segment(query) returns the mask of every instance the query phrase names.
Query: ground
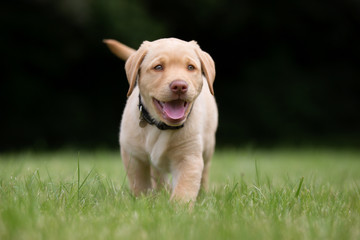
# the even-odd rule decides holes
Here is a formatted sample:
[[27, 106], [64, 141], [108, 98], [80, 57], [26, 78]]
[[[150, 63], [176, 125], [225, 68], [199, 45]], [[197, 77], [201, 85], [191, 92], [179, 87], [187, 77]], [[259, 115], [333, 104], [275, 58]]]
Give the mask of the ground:
[[269, 150], [243, 148], [241, 149], [218, 149], [213, 159], [210, 178], [210, 190], [200, 194], [194, 208], [169, 202], [169, 192], [163, 191], [136, 198], [128, 190], [125, 171], [121, 161], [119, 151], [100, 150], [92, 151], [65, 150], [52, 152], [25, 152], [0, 154], [0, 239], [179, 239], [360, 239], [360, 151], [345, 149], [289, 149], [281, 148]]

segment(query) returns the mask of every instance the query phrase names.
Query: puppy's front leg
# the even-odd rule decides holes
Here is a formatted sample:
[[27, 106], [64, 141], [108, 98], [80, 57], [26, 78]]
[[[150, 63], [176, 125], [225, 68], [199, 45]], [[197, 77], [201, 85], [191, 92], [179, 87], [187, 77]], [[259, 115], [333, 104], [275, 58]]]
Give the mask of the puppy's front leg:
[[152, 185], [153, 189], [159, 190], [165, 187], [166, 187], [166, 176], [160, 171], [154, 167], [152, 165], [151, 170], [151, 175]]
[[121, 149], [121, 152], [123, 161], [128, 178], [131, 190], [135, 196], [139, 196], [141, 193], [145, 193], [149, 190], [151, 189], [150, 169], [150, 165], [149, 164], [138, 159], [132, 156], [125, 151], [126, 150]]
[[195, 201], [199, 191], [201, 183], [201, 179], [204, 166], [203, 160], [201, 156], [186, 156], [182, 159], [174, 162], [172, 171], [173, 175], [173, 191], [171, 196], [171, 200], [177, 200], [183, 202]]

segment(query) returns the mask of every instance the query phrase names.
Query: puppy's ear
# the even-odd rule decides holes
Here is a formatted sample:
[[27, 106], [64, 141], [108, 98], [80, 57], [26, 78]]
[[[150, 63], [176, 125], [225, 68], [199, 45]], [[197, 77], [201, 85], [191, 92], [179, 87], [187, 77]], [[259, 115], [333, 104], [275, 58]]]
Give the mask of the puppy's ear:
[[128, 81], [130, 86], [127, 95], [128, 98], [130, 96], [136, 84], [137, 77], [138, 77], [141, 64], [148, 50], [149, 41], [144, 41], [138, 50], [131, 55], [128, 59], [125, 64], [125, 68]]
[[194, 41], [191, 42], [196, 45], [195, 50], [200, 60], [203, 73], [205, 76], [206, 77], [209, 88], [210, 91], [213, 96], [214, 94], [213, 85], [215, 78], [216, 73], [215, 68], [215, 64], [213, 60], [209, 54], [201, 50], [201, 49], [198, 44]]
[[111, 39], [104, 39], [103, 41], [108, 47], [112, 53], [121, 59], [125, 61], [128, 59], [131, 54], [133, 54], [136, 50], [133, 49], [115, 40]]

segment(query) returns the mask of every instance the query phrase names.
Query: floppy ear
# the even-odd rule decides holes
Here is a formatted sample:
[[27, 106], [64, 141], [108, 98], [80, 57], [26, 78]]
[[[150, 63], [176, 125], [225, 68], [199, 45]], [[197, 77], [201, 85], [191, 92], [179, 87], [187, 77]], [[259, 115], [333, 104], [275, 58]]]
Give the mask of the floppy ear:
[[144, 41], [140, 48], [129, 57], [125, 64], [125, 69], [128, 81], [130, 86], [127, 95], [128, 98], [130, 96], [136, 84], [136, 82], [139, 72], [140, 66], [147, 52], [149, 43], [148, 41]]
[[196, 46], [195, 50], [200, 60], [203, 73], [205, 76], [206, 77], [209, 88], [210, 91], [213, 96], [214, 94], [213, 85], [215, 78], [216, 73], [215, 70], [215, 64], [213, 60], [209, 54], [201, 50], [198, 44], [194, 41], [192, 41]]

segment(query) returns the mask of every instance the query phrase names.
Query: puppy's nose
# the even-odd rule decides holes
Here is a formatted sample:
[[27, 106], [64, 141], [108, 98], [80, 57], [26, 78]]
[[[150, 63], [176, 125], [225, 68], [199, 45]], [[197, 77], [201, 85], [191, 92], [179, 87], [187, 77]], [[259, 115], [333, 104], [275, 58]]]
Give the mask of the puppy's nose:
[[174, 80], [172, 83], [171, 81], [170, 88], [173, 93], [179, 94], [183, 94], [186, 93], [188, 89], [188, 85], [185, 81], [181, 80]]

